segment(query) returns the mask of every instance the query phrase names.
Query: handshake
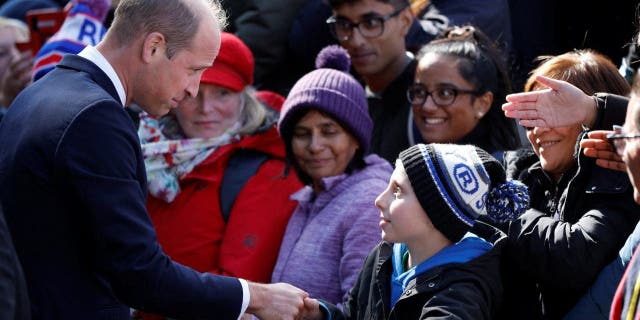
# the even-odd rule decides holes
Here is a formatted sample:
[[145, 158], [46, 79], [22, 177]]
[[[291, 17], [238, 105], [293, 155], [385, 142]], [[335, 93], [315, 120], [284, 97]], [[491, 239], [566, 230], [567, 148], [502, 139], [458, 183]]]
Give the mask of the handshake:
[[[309, 297], [308, 293], [294, 286], [284, 283], [264, 284], [248, 282], [250, 297], [249, 305], [246, 312], [255, 316], [260, 319], [324, 319], [320, 311], [318, 301]], [[241, 319], [250, 319], [251, 315], [245, 315]]]

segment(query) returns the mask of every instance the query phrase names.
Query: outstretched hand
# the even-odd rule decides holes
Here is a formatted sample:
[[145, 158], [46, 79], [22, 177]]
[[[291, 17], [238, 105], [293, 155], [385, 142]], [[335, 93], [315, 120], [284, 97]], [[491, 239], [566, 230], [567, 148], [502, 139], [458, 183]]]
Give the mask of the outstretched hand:
[[606, 138], [608, 134], [613, 133], [613, 131], [601, 130], [597, 130], [588, 133], [588, 137], [580, 141], [580, 146], [584, 148], [583, 153], [586, 157], [596, 158], [596, 164], [601, 167], [619, 171], [626, 172], [626, 166], [625, 164]]
[[595, 121], [596, 113], [596, 107], [594, 99], [573, 85], [565, 81], [557, 80], [542, 76], [536, 76], [537, 83], [545, 87], [545, 89], [535, 91], [511, 94], [506, 97], [507, 103], [503, 104], [502, 108], [507, 117], [520, 119], [519, 124], [526, 127], [538, 127], [549, 128], [582, 124], [589, 126]]

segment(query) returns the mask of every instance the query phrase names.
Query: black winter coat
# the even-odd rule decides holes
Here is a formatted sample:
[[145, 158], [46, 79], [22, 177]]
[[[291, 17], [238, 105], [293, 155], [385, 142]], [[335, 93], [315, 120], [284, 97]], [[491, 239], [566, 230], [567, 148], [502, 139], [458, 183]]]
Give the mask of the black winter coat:
[[[640, 207], [634, 201], [632, 188], [626, 173], [609, 170], [596, 166], [594, 159], [585, 157], [576, 145], [576, 166], [564, 174], [557, 183], [543, 171], [538, 160], [527, 167], [521, 163], [531, 163], [537, 156], [519, 153], [513, 161], [513, 154], [506, 155], [508, 177], [522, 181], [529, 188], [531, 197], [531, 209], [510, 224], [508, 231], [508, 243], [505, 251], [506, 279], [505, 293], [506, 318], [559, 319], [567, 313], [583, 295], [602, 269], [613, 260], [638, 221]], [[611, 128], [611, 124], [623, 122], [625, 108], [617, 109], [608, 104], [606, 113], [600, 113], [598, 128]], [[600, 102], [611, 100], [616, 99], [603, 97]]]
[[390, 284], [392, 272], [392, 243], [381, 242], [368, 256], [342, 312], [336, 306], [326, 303], [329, 308], [332, 319], [429, 319], [437, 318], [458, 319], [493, 319], [500, 308], [503, 294], [500, 272], [500, 256], [506, 241], [505, 234], [492, 226], [478, 221], [473, 228], [472, 232], [495, 245], [490, 251], [466, 263], [453, 263], [440, 266], [419, 275], [411, 281], [393, 308], [390, 308]]

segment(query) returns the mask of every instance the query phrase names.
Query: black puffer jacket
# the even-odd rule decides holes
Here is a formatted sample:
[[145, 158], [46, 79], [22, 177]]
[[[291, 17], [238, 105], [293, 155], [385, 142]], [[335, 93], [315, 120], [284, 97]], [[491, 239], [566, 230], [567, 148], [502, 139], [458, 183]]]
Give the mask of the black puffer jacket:
[[490, 251], [466, 263], [455, 263], [439, 266], [420, 275], [411, 281], [393, 308], [390, 308], [390, 284], [392, 272], [392, 244], [383, 241], [370, 253], [344, 307], [344, 313], [332, 305], [328, 304], [332, 319], [431, 319], [436, 318], [459, 319], [493, 319], [500, 307], [503, 293], [500, 275], [500, 256], [505, 244], [506, 238], [505, 234], [493, 227], [478, 221], [471, 231], [495, 245]]
[[[577, 144], [576, 151], [576, 165], [555, 182], [542, 170], [539, 160], [527, 167], [521, 163], [531, 163], [535, 155], [517, 154], [515, 161], [512, 154], [505, 155], [508, 176], [521, 181], [529, 187], [531, 198], [531, 209], [510, 224], [508, 232], [509, 240], [505, 251], [506, 281], [507, 317], [561, 319], [586, 291], [603, 267], [613, 260], [638, 221], [640, 208], [633, 199], [633, 190], [625, 173], [601, 168], [595, 165], [594, 159], [585, 157]], [[606, 114], [601, 112], [597, 128], [611, 128], [611, 124], [623, 122], [624, 108], [617, 110], [608, 105]], [[606, 102], [607, 97], [603, 97], [601, 102]]]

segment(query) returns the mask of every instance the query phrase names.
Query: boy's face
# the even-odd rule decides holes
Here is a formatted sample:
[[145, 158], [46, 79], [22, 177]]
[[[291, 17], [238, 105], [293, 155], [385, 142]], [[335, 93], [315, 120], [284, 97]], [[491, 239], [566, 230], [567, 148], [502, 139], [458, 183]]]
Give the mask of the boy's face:
[[[357, 73], [365, 78], [383, 74], [393, 66], [395, 62], [404, 58], [405, 52], [405, 38], [413, 18], [409, 10], [406, 8], [397, 14], [383, 21], [383, 32], [379, 36], [371, 38], [364, 38], [358, 28], [353, 28], [350, 37], [345, 40], [340, 40], [340, 44], [349, 52], [353, 66]], [[392, 5], [375, 0], [363, 0], [350, 3], [346, 3], [332, 10], [335, 18], [353, 23], [360, 23], [359, 28], [365, 28], [369, 19], [383, 17], [394, 14], [396, 10]]]
[[375, 204], [380, 210], [380, 226], [382, 230], [382, 239], [387, 242], [412, 244], [420, 242], [434, 227], [423, 208], [421, 206], [412, 188], [409, 180], [401, 161], [397, 160], [395, 169], [390, 179], [389, 186], [375, 199]]

